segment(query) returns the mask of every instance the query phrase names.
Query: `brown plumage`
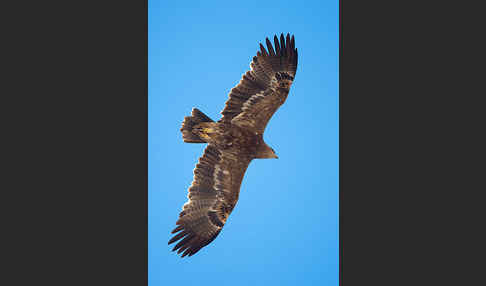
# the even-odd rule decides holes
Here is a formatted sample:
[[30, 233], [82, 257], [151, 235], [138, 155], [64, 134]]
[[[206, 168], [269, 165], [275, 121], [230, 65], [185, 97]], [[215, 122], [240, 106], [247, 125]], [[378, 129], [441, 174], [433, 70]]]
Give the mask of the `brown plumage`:
[[273, 150], [263, 141], [263, 133], [268, 122], [277, 109], [285, 102], [296, 73], [298, 57], [293, 36], [281, 34], [280, 39], [274, 37], [274, 48], [267, 37], [266, 42], [267, 50], [261, 43], [259, 51], [250, 64], [251, 70], [244, 74], [239, 84], [231, 90], [220, 120], [216, 123], [197, 109], [193, 109], [192, 116], [185, 117], [181, 130], [184, 142], [193, 143], [209, 143], [194, 170], [194, 179], [188, 191], [188, 202], [185, 203], [176, 223], [177, 227], [171, 232], [176, 235], [169, 241], [169, 244], [179, 241], [172, 250], [182, 253], [181, 257], [193, 255], [216, 238], [236, 204], [238, 200], [240, 186], [249, 163], [255, 158], [278, 158]]

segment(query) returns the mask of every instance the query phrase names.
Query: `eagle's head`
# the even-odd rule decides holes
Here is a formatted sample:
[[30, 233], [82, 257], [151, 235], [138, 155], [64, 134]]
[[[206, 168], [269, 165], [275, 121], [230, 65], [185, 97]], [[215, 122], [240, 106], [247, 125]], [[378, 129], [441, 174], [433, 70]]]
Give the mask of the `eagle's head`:
[[265, 144], [260, 146], [262, 147], [260, 148], [259, 149], [257, 153], [256, 158], [265, 159], [271, 159], [273, 158], [278, 159], [278, 157], [275, 152], [274, 149]]
[[273, 158], [278, 159], [278, 157], [273, 148], [269, 148], [271, 149], [271, 156], [270, 154], [271, 157], [269, 158]]

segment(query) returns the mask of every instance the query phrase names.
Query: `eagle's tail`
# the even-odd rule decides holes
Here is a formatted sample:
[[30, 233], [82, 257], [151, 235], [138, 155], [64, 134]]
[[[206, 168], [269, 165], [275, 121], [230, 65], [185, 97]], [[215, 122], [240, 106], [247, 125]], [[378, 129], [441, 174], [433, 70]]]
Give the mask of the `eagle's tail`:
[[184, 118], [184, 121], [183, 121], [181, 130], [184, 142], [191, 143], [205, 143], [207, 142], [202, 139], [196, 134], [193, 131], [194, 126], [200, 123], [205, 122], [215, 122], [199, 110], [197, 108], [193, 108], [192, 112], [192, 116], [188, 116]]

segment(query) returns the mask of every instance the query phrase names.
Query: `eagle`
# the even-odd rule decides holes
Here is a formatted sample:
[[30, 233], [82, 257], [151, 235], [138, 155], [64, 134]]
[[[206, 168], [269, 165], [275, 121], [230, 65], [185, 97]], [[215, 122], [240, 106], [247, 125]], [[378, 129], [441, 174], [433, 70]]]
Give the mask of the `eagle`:
[[272, 116], [285, 101], [296, 74], [298, 59], [294, 36], [280, 34], [280, 40], [274, 35], [274, 48], [268, 38], [266, 38], [267, 50], [260, 42], [260, 49], [250, 63], [250, 70], [243, 75], [240, 81], [230, 92], [220, 120], [216, 122], [194, 107], [191, 115], [184, 118], [181, 129], [183, 141], [189, 143], [208, 143], [194, 170], [194, 178], [188, 190], [188, 200], [183, 206], [176, 223], [177, 227], [172, 231], [173, 237], [169, 240], [168, 245], [180, 240], [172, 249], [183, 257], [193, 255], [217, 238], [238, 200], [241, 182], [250, 163], [254, 159], [278, 158], [274, 150], [263, 141], [263, 134], [266, 126]]

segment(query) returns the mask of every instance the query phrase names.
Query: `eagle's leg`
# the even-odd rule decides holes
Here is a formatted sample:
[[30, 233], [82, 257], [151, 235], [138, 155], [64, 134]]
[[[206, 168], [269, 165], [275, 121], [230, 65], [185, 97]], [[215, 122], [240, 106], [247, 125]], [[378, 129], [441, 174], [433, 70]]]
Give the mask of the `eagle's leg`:
[[214, 143], [220, 145], [217, 143], [221, 143], [221, 135], [218, 129], [218, 123], [214, 122], [205, 122], [198, 124], [194, 127], [193, 132], [194, 133], [200, 137], [200, 138], [209, 143]]

